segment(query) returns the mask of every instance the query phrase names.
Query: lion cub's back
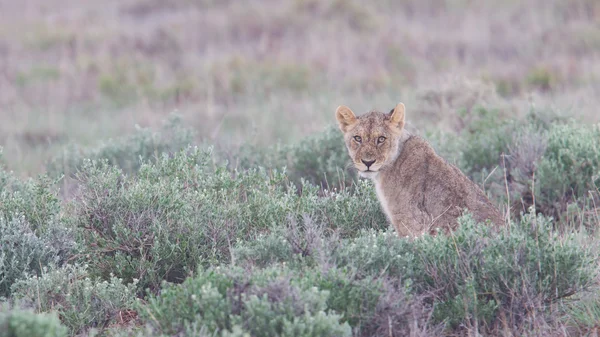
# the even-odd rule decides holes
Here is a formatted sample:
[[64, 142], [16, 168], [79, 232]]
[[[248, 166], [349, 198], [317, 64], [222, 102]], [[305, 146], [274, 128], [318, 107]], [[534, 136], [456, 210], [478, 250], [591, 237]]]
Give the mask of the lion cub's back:
[[393, 169], [388, 173], [387, 182], [382, 180], [383, 186], [387, 185], [390, 191], [384, 194], [389, 208], [393, 208], [389, 212], [398, 216], [391, 219], [396, 227], [411, 224], [415, 232], [423, 232], [428, 229], [438, 227], [446, 230], [453, 230], [457, 224], [457, 219], [465, 208], [473, 214], [476, 221], [483, 222], [488, 219], [498, 226], [504, 223], [499, 213], [487, 198], [482, 190], [456, 167], [437, 155], [429, 143], [420, 137], [412, 136], [406, 141]]

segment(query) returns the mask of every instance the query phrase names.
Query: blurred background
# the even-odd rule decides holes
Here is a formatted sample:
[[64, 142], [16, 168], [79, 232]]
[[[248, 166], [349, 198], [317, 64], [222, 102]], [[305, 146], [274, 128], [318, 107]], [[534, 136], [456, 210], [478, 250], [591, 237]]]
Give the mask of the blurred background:
[[57, 0], [0, 0], [0, 141], [7, 166], [25, 176], [44, 172], [46, 162], [71, 144], [90, 148], [111, 138], [134, 133], [137, 126], [156, 128], [175, 110], [196, 133], [196, 141], [212, 143], [227, 149], [246, 144], [259, 146], [293, 142], [334, 124], [334, 110], [343, 103], [359, 113], [372, 109], [386, 111], [402, 100], [407, 106], [407, 119], [419, 129], [453, 131], [461, 129], [461, 113], [483, 104], [507, 116], [522, 115], [535, 108], [589, 122], [600, 121], [600, 0], [479, 0], [375, 0], [246, 0], [117, 0], [93, 1]]

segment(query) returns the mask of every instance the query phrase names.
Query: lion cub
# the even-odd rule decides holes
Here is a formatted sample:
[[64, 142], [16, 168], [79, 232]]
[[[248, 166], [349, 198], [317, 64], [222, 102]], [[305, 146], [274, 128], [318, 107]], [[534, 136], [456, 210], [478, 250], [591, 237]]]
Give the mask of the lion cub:
[[401, 236], [417, 236], [425, 233], [436, 234], [438, 228], [447, 232], [457, 227], [457, 219], [464, 210], [469, 210], [478, 222], [490, 221], [499, 226], [504, 224], [503, 218], [478, 186], [466, 177], [459, 169], [443, 160], [424, 139], [410, 134], [404, 129], [405, 121], [405, 106], [400, 102], [389, 114], [373, 111], [357, 117], [347, 106], [339, 106], [336, 111], [336, 117], [344, 137], [347, 148], [354, 165], [361, 176], [372, 179], [375, 184], [378, 198], [386, 215]]

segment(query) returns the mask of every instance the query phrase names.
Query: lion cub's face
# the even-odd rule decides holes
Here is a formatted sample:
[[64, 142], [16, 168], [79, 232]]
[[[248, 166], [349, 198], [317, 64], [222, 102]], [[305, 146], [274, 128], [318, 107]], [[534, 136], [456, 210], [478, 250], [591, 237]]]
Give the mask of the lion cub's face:
[[404, 127], [404, 115], [405, 109], [404, 104], [400, 103], [388, 114], [374, 111], [357, 117], [347, 106], [339, 106], [336, 111], [336, 116], [340, 129], [344, 134], [345, 142], [351, 158], [360, 175], [364, 177], [372, 178], [376, 176], [378, 171], [395, 160], [398, 154], [399, 141]]

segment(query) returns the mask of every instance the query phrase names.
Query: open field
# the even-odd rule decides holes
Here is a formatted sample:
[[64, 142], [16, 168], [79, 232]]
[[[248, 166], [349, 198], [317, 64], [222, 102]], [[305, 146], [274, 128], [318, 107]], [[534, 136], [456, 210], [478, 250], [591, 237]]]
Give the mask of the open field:
[[352, 0], [225, 1], [193, 0], [149, 0], [85, 2], [62, 0], [21, 2], [6, 0], [0, 2], [0, 89], [1, 122], [0, 137], [9, 166], [26, 175], [42, 172], [44, 163], [69, 142], [89, 146], [134, 130], [134, 125], [155, 126], [176, 108], [200, 138], [235, 146], [243, 143], [264, 144], [295, 141], [332, 123], [334, 107], [345, 103], [357, 111], [391, 108], [399, 99], [407, 103], [411, 121], [422, 128], [450, 130], [456, 124], [450, 112], [480, 103], [499, 108], [508, 115], [522, 114], [531, 108], [554, 111], [588, 121], [598, 121], [600, 64], [599, 5], [595, 0], [509, 1], [378, 1], [368, 6]]
[[[355, 0], [168, 0], [77, 1], [71, 0], [0, 0], [0, 307], [0, 336], [109, 336], [596, 336], [600, 329], [599, 253], [600, 193], [600, 2], [593, 0], [478, 0], [378, 0], [371, 3]], [[396, 236], [382, 213], [371, 182], [356, 179], [334, 120], [335, 107], [344, 103], [357, 112], [391, 109], [399, 101], [406, 103], [409, 128], [427, 138], [439, 153], [479, 184], [511, 223], [498, 233], [465, 217], [455, 235], [410, 240]]]

